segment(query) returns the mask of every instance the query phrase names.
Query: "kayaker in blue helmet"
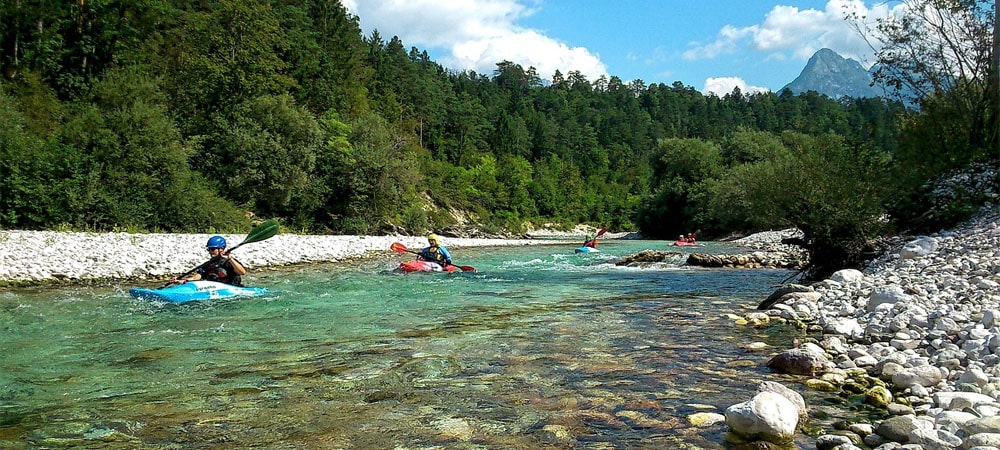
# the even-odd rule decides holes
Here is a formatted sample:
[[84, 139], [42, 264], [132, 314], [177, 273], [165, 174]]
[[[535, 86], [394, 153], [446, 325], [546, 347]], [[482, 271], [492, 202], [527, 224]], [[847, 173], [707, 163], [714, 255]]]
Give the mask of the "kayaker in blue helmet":
[[443, 267], [453, 264], [448, 250], [444, 247], [439, 245], [437, 236], [432, 233], [427, 236], [429, 246], [422, 249], [417, 255], [418, 259], [439, 263]]
[[199, 267], [192, 273], [183, 278], [172, 280], [170, 284], [180, 284], [196, 280], [214, 281], [242, 287], [242, 276], [247, 273], [247, 269], [237, 260], [225, 251], [227, 243], [223, 236], [212, 236], [207, 242], [206, 247], [210, 255], [211, 259]]

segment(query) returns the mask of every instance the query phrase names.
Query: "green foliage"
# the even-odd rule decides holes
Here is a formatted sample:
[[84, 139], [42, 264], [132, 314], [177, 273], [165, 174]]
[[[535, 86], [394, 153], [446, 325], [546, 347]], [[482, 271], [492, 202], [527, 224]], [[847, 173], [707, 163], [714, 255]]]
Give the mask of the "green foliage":
[[552, 155], [548, 159], [537, 161], [534, 166], [534, 177], [529, 186], [529, 191], [541, 216], [554, 218], [558, 221], [563, 221], [573, 223], [579, 223], [586, 220], [583, 200], [584, 182], [575, 166], [566, 162], [556, 155]]
[[[75, 225], [96, 229], [108, 229], [115, 226], [154, 227], [170, 230], [190, 230], [194, 227], [216, 226], [227, 229], [239, 228], [246, 222], [241, 213], [217, 197], [188, 169], [187, 162], [190, 152], [163, 107], [155, 102], [161, 97], [154, 82], [140, 73], [128, 70], [109, 72], [107, 79], [97, 84], [89, 101], [71, 114], [72, 119], [64, 124], [59, 135], [65, 168], [64, 193], [71, 201], [66, 203], [64, 214]], [[186, 205], [185, 196], [198, 197], [207, 203]]]
[[204, 9], [189, 9], [179, 16], [179, 25], [169, 30], [170, 45], [164, 48], [170, 52], [158, 61], [166, 75], [166, 87], [175, 113], [182, 118], [182, 129], [193, 134], [213, 134], [213, 117], [229, 117], [231, 108], [261, 96], [282, 94], [295, 85], [295, 80], [287, 75], [288, 63], [282, 58], [289, 44], [274, 10], [263, 0], [220, 0], [206, 3]]
[[872, 249], [873, 242], [887, 231], [888, 224], [884, 219], [885, 192], [882, 185], [886, 175], [885, 158], [876, 153], [846, 145], [840, 137], [834, 135], [812, 136], [791, 132], [781, 134], [782, 151], [768, 159], [734, 166], [724, 177], [709, 184], [705, 207], [712, 217], [731, 227], [736, 226], [749, 230], [797, 227], [803, 231], [812, 253], [815, 277], [846, 266], [859, 266], [863, 253]]
[[504, 209], [510, 211], [514, 217], [527, 218], [536, 216], [536, 206], [530, 194], [530, 187], [533, 175], [533, 170], [529, 161], [520, 156], [502, 155], [498, 165], [500, 169], [496, 177], [506, 198], [507, 203]]
[[307, 185], [314, 170], [317, 156], [324, 144], [325, 136], [317, 121], [310, 112], [296, 105], [289, 95], [258, 97], [236, 107], [231, 120], [221, 123], [216, 127], [222, 134], [211, 139], [215, 144], [212, 152], [206, 152], [202, 171], [220, 178], [228, 197], [238, 204], [246, 206], [262, 217], [282, 216], [295, 212], [300, 206], [291, 203]]
[[[408, 204], [417, 196], [412, 184], [420, 178], [410, 145], [404, 140], [394, 140], [391, 125], [377, 116], [369, 115], [350, 124], [351, 133], [347, 140], [351, 143], [350, 147], [343, 146], [328, 152], [324, 161], [326, 165], [325, 183], [331, 188], [331, 195], [326, 203], [326, 212], [346, 226], [353, 232], [363, 231], [370, 233], [385, 231], [390, 223], [398, 223], [401, 210], [398, 206]], [[354, 218], [361, 220], [347, 220]]]
[[60, 159], [57, 145], [37, 131], [48, 127], [35, 125], [38, 121], [47, 122], [57, 118], [60, 106], [53, 96], [35, 95], [28, 98], [26, 108], [37, 107], [54, 114], [32, 120], [25, 115], [17, 101], [0, 89], [0, 115], [5, 119], [0, 121], [0, 227], [6, 228], [15, 227], [35, 228], [59, 223], [61, 211], [58, 207], [59, 198], [63, 198], [57, 186], [61, 177], [58, 171]]
[[[2, 216], [5, 225], [32, 228], [63, 224], [82, 229], [102, 230], [123, 227], [134, 229], [194, 230], [198, 227], [213, 226], [235, 229], [244, 223], [241, 213], [217, 197], [187, 168], [188, 151], [162, 107], [154, 102], [161, 98], [153, 81], [134, 71], [120, 70], [107, 73], [107, 80], [98, 82], [84, 102], [67, 105], [66, 123], [59, 123], [61, 109], [34, 92], [24, 98], [23, 108], [40, 107], [51, 114], [25, 121], [15, 100], [4, 95], [2, 103], [12, 118], [6, 122], [0, 139], [6, 141], [0, 170], [4, 175]], [[184, 206], [189, 197], [199, 197], [209, 203]], [[46, 138], [26, 131], [57, 129]]]
[[778, 136], [772, 133], [741, 127], [722, 141], [722, 156], [725, 165], [730, 166], [779, 159], [786, 151]]
[[422, 234], [431, 231], [431, 228], [427, 213], [421, 205], [417, 204], [412, 204], [403, 211], [402, 218], [402, 225], [404, 229], [412, 234]]
[[374, 74], [374, 69], [366, 63], [368, 49], [361, 35], [357, 17], [349, 15], [341, 2], [322, 0], [295, 0], [289, 1], [273, 2], [275, 13], [285, 34], [286, 60], [289, 66], [288, 73], [295, 78], [298, 86], [294, 93], [298, 103], [318, 113], [334, 110], [341, 111], [348, 117], [357, 117], [369, 113], [369, 100], [365, 87]]
[[645, 235], [668, 239], [681, 234], [685, 234], [701, 226], [693, 221], [697, 208], [693, 201], [702, 188], [702, 184], [708, 180], [718, 177], [723, 171], [721, 151], [718, 145], [698, 139], [665, 139], [660, 141], [658, 148], [651, 161], [654, 175], [654, 194], [647, 198], [639, 210], [637, 219], [640, 229]]

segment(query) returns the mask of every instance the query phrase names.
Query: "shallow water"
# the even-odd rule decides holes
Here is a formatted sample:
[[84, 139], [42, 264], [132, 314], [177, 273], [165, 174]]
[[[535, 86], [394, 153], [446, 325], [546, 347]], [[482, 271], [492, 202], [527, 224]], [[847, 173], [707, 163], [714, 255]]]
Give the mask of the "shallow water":
[[[601, 253], [577, 255], [563, 246], [451, 249], [457, 264], [477, 266], [479, 273], [400, 274], [393, 270], [400, 256], [354, 264], [333, 264], [251, 273], [248, 282], [274, 290], [269, 296], [176, 305], [136, 300], [127, 295], [128, 286], [0, 290], [0, 448], [724, 448], [725, 424], [693, 429], [684, 418], [697, 411], [721, 412], [729, 405], [749, 399], [760, 381], [777, 378], [763, 366], [770, 354], [744, 352], [739, 345], [760, 340], [784, 350], [798, 333], [786, 326], [760, 330], [734, 326], [723, 314], [747, 312], [791, 273], [783, 270], [721, 270], [683, 267], [683, 254], [673, 262], [642, 269], [613, 266], [617, 258], [647, 248], [675, 250], [658, 241], [613, 241], [601, 243]], [[723, 243], [679, 251], [732, 252]]]

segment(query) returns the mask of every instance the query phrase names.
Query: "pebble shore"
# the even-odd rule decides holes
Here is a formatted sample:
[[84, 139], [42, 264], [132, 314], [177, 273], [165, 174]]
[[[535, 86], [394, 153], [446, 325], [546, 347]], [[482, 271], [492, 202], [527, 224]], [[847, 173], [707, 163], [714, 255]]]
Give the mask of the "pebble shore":
[[[111, 279], [161, 279], [187, 271], [209, 259], [204, 247], [211, 234], [171, 234], [93, 233], [42, 231], [5, 231], [0, 231], [0, 282], [37, 283], [55, 280], [81, 281]], [[266, 240], [241, 246], [232, 253], [238, 260], [251, 268], [306, 263], [335, 262], [348, 259], [391, 254], [390, 245], [398, 241], [411, 249], [418, 250], [428, 244], [424, 237], [400, 236], [300, 235], [280, 234]], [[532, 245], [578, 242], [578, 238], [565, 234], [553, 234], [542, 239], [475, 239], [442, 237], [442, 244], [451, 250], [464, 247]], [[231, 248], [243, 241], [245, 235], [223, 234]]]
[[827, 280], [789, 292], [766, 311], [750, 313], [744, 317], [749, 324], [765, 324], [776, 320], [796, 323], [823, 335], [788, 352], [796, 358], [808, 360], [806, 387], [823, 390], [841, 390], [845, 395], [862, 393], [866, 402], [884, 409], [888, 418], [873, 423], [850, 423], [846, 430], [821, 436], [816, 443], [819, 449], [857, 450], [863, 445], [877, 450], [908, 449], [1000, 449], [1000, 209], [986, 209], [974, 220], [950, 230], [900, 241], [895, 250], [874, 261], [863, 271], [850, 269], [837, 272]]

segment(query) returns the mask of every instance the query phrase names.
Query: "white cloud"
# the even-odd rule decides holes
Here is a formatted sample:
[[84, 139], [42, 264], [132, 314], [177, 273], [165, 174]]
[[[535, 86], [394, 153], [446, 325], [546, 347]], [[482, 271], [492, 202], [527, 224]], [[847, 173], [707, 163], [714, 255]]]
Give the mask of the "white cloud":
[[855, 59], [867, 66], [873, 62], [872, 52], [868, 45], [849, 22], [845, 20], [846, 14], [852, 12], [872, 20], [886, 15], [889, 11], [883, 3], [869, 8], [861, 0], [829, 0], [824, 10], [803, 9], [793, 6], [777, 5], [768, 12], [762, 23], [739, 28], [728, 24], [720, 30], [714, 41], [707, 43], [692, 43], [682, 56], [689, 60], [712, 59], [722, 55], [740, 53], [746, 48], [763, 53], [765, 58], [806, 60], [821, 48], [830, 48], [845, 57]]
[[[447, 68], [473, 70], [479, 73], [490, 74], [496, 69], [496, 63], [505, 60], [520, 64], [523, 68], [535, 67], [542, 79], [548, 79], [556, 69], [564, 73], [574, 70], [581, 71], [590, 81], [607, 74], [607, 69], [598, 56], [583, 47], [572, 47], [536, 31], [515, 25], [518, 19], [533, 14], [534, 10], [524, 4], [524, 0], [459, 0], [444, 2], [437, 0], [346, 0], [342, 3], [351, 13], [359, 16], [366, 36], [373, 30], [393, 30], [408, 48], [412, 46], [425, 50], [443, 53], [436, 61]], [[383, 34], [383, 38], [388, 39], [391, 35]]]
[[734, 88], [739, 88], [742, 94], [749, 94], [770, 91], [767, 88], [755, 86], [748, 86], [744, 80], [738, 77], [719, 77], [715, 78], [707, 78], [701, 92], [706, 95], [715, 95], [720, 97], [733, 92]]
[[716, 40], [710, 43], [706, 44], [691, 43], [692, 48], [683, 53], [683, 57], [688, 60], [707, 59], [713, 59], [721, 55], [735, 53], [743, 41], [752, 36], [758, 32], [758, 26], [753, 26], [742, 28], [737, 28], [730, 25], [725, 25], [719, 32]]

